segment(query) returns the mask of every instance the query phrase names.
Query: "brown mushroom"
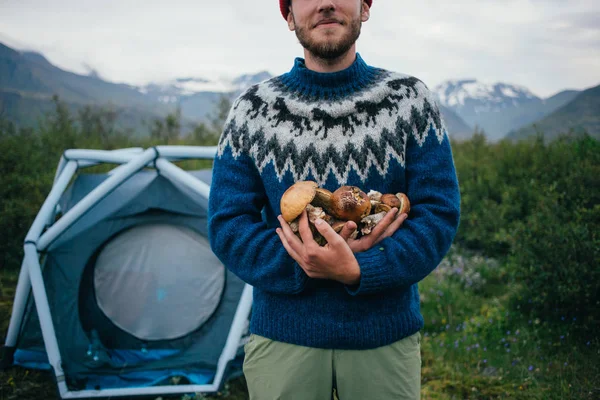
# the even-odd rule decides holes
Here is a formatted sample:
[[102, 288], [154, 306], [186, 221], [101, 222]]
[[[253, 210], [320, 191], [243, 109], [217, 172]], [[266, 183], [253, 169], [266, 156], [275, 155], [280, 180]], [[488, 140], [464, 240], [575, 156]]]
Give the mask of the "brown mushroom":
[[332, 205], [332, 192], [328, 190], [323, 188], [317, 187], [315, 190], [315, 195], [311, 203], [313, 206], [322, 208], [325, 210], [329, 210]]
[[387, 212], [391, 211], [392, 207], [389, 205], [384, 203], [380, 203], [376, 205], [374, 209], [374, 214], [382, 212]]
[[[332, 193], [325, 189], [319, 188], [315, 182], [311, 181], [298, 181], [287, 189], [282, 196], [280, 203], [281, 215], [288, 224], [296, 236], [300, 237], [299, 228], [299, 218], [303, 211], [306, 209], [309, 221], [309, 226], [313, 235], [314, 240], [321, 246], [327, 243], [314, 225], [317, 218], [322, 219], [333, 227], [339, 234], [338, 221], [330, 215], [328, 213], [331, 206]], [[346, 221], [341, 221], [342, 226]]]
[[370, 234], [374, 227], [384, 218], [387, 213], [386, 211], [376, 213], [367, 216], [361, 220], [361, 232], [364, 236]]
[[371, 203], [369, 197], [359, 188], [355, 186], [342, 186], [332, 193], [332, 203], [330, 211], [336, 218], [347, 221], [351, 220], [358, 224], [365, 216], [369, 215], [371, 208]]
[[381, 202], [391, 207], [392, 208], [396, 207], [397, 209], [400, 205], [400, 200], [397, 196], [393, 194], [387, 193], [388, 194], [383, 194], [381, 197]]
[[312, 181], [298, 181], [287, 189], [282, 196], [280, 203], [281, 214], [285, 221], [289, 223], [295, 220], [312, 201], [314, 198], [316, 193], [317, 183]]
[[314, 224], [317, 219], [327, 219], [327, 214], [324, 212], [322, 207], [316, 207], [310, 204], [309, 203], [306, 207], [307, 213], [308, 218], [310, 223]]
[[334, 230], [335, 232], [339, 234], [341, 232], [347, 221], [343, 221], [335, 219], [332, 219], [330, 224]]
[[410, 211], [410, 202], [406, 194], [402, 193], [398, 192], [400, 193], [396, 193], [396, 197], [399, 199], [400, 203], [398, 207], [398, 215], [404, 213], [408, 214]]
[[373, 201], [380, 202], [381, 200], [382, 193], [374, 190], [370, 190], [367, 194], [368, 197]]

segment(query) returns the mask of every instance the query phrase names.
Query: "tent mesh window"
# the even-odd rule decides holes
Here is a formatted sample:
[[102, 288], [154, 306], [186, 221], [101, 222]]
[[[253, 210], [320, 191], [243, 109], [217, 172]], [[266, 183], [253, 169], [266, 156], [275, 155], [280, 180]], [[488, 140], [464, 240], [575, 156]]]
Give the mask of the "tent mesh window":
[[188, 227], [166, 224], [144, 224], [124, 231], [108, 241], [93, 258], [92, 269], [93, 289], [98, 307], [118, 328], [143, 341], [169, 340], [185, 336], [203, 325], [218, 307], [225, 284], [225, 268], [221, 265], [217, 267], [201, 262], [211, 250], [207, 239]]

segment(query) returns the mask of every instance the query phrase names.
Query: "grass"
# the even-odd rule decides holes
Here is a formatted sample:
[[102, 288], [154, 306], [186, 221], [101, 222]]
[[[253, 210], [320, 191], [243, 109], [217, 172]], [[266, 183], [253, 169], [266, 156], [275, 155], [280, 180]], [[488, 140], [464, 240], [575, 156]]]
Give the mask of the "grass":
[[[574, 336], [576, 321], [564, 321], [557, 325], [538, 319], [529, 319], [512, 300], [519, 297], [519, 285], [511, 281], [500, 262], [453, 248], [440, 266], [420, 284], [422, 314], [425, 319], [425, 328], [422, 334], [422, 399], [592, 399], [600, 398], [600, 342], [598, 337]], [[42, 393], [46, 399], [56, 399], [55, 383], [47, 373], [12, 368], [0, 373], [0, 400], [20, 400], [39, 399]], [[0, 275], [0, 332], [6, 332], [18, 273], [2, 271]], [[228, 383], [223, 392], [212, 396], [178, 396], [161, 398], [186, 400], [208, 398], [239, 400], [248, 399], [244, 378], [239, 378]]]
[[520, 306], [511, 306], [511, 299], [519, 297], [519, 285], [511, 281], [502, 265], [494, 260], [453, 250], [433, 273], [420, 284], [425, 325], [422, 344], [423, 362], [423, 397], [430, 399], [499, 399], [508, 398], [531, 399], [594, 399], [600, 397], [600, 344], [597, 337], [583, 338], [571, 335], [576, 321], [563, 321], [562, 325], [553, 325], [539, 319], [530, 319], [520, 311]]

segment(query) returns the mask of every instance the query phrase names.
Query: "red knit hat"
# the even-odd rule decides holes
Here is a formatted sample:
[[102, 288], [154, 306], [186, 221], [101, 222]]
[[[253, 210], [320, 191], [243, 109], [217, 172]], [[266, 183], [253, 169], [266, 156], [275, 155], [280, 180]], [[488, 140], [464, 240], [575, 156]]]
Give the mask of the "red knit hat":
[[[283, 17], [287, 20], [287, 18], [289, 11], [289, 0], [279, 0], [281, 13], [282, 13]], [[371, 7], [372, 1], [373, 0], [365, 0], [369, 7]]]

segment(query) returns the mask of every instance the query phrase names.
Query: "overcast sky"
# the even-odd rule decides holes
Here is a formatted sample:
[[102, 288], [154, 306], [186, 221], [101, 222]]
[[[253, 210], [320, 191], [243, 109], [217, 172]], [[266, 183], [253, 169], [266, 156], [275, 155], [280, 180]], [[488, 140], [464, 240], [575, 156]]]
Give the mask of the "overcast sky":
[[[64, 69], [84, 73], [93, 67], [106, 80], [136, 84], [192, 76], [232, 76], [266, 70], [275, 75], [291, 69], [294, 57], [302, 56], [302, 49], [282, 18], [276, 0], [0, 0], [0, 41], [12, 46], [40, 51], [53, 63]], [[364, 25], [357, 49], [369, 64], [419, 77], [431, 88], [448, 79], [475, 78], [485, 83], [505, 82], [525, 86], [539, 96], [546, 97], [564, 89], [584, 89], [600, 84], [600, 0], [374, 0], [370, 19]]]

